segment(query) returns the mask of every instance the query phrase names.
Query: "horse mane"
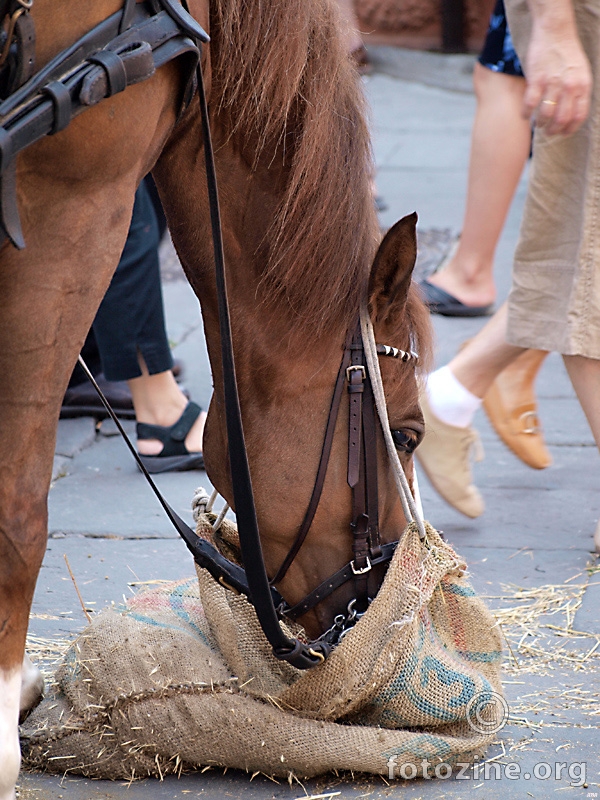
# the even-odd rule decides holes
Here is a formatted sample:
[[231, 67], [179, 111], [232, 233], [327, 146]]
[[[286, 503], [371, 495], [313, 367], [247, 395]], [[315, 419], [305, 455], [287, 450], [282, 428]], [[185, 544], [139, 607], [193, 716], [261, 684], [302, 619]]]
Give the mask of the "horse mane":
[[327, 0], [217, 0], [211, 3], [211, 101], [230, 133], [259, 143], [253, 160], [272, 157], [274, 146], [284, 155], [286, 170], [285, 186], [279, 207], [267, 235], [268, 259], [261, 281], [267, 301], [284, 302], [299, 329], [317, 334], [348, 322], [366, 288], [368, 274], [380, 237], [372, 193], [373, 166], [365, 104], [360, 83], [346, 51], [336, 4]]

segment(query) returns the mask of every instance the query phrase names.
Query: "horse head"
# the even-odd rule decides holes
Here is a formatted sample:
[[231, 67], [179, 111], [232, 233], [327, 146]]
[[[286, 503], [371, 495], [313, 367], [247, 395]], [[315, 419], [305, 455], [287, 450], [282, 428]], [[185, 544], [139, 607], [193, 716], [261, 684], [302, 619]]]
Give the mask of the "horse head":
[[[299, 6], [290, 0], [257, 10], [250, 22], [252, 36], [242, 27], [233, 2], [211, 5], [211, 29], [216, 32], [203, 58], [210, 69], [209, 98], [219, 184], [234, 347], [242, 418], [267, 574], [311, 636], [322, 633], [355, 597], [354, 580], [346, 582], [311, 607], [293, 608], [343, 566], [356, 565], [351, 532], [355, 503], [347, 474], [365, 471], [357, 462], [349, 468], [350, 400], [344, 388], [328, 446], [331, 450], [326, 469], [321, 467], [331, 405], [339, 375], [346, 379], [345, 355], [351, 348], [361, 305], [368, 305], [377, 343], [399, 351], [428, 350], [427, 315], [410, 284], [416, 253], [416, 214], [399, 221], [381, 241], [372, 195], [373, 168], [361, 86], [345, 52], [334, 7], [314, 0]], [[234, 506], [227, 445], [215, 282], [206, 213], [198, 206], [205, 178], [198, 150], [201, 137], [197, 115], [192, 108], [179, 125], [154, 170], [181, 262], [201, 302], [215, 389], [205, 430], [204, 459], [213, 485]], [[380, 357], [389, 417], [398, 450], [411, 481], [411, 454], [423, 431], [414, 361]], [[373, 596], [382, 580], [386, 563], [373, 556], [380, 546], [398, 539], [406, 523], [384, 446], [379, 422], [364, 439], [373, 443], [370, 461], [376, 463], [377, 494], [380, 544], [372, 544], [366, 580], [368, 596]], [[286, 28], [291, 9], [302, 17], [284, 49], [275, 44], [277, 30]], [[319, 473], [323, 473], [318, 503], [312, 502]], [[290, 561], [290, 548], [298, 551]]]
[[[281, 319], [280, 308], [254, 302], [248, 285], [244, 295], [246, 303], [234, 292], [237, 315], [233, 324], [239, 389], [263, 552], [269, 577], [284, 599], [284, 616], [302, 623], [311, 637], [320, 636], [340, 614], [353, 616], [357, 601], [357, 575], [361, 575], [366, 599], [376, 596], [394, 548], [408, 521], [398, 491], [384, 441], [382, 425], [388, 425], [410, 488], [413, 480], [412, 454], [423, 435], [424, 425], [418, 401], [420, 370], [428, 361], [430, 319], [411, 281], [416, 255], [416, 213], [399, 221], [384, 237], [373, 260], [360, 302], [350, 311], [345, 324], [308, 341], [285, 335], [291, 320]], [[234, 505], [229, 463], [218, 357], [212, 366], [217, 377], [205, 435], [205, 456], [210, 479], [228, 501]], [[371, 384], [375, 376], [367, 373], [359, 321], [360, 304], [367, 309], [377, 346], [387, 419], [384, 424], [375, 415]], [[205, 304], [205, 327], [212, 355], [216, 348], [216, 333], [210, 304]], [[364, 519], [363, 562], [357, 557], [355, 528]], [[350, 388], [358, 377], [361, 412], [354, 408], [356, 394]], [[345, 577], [330, 581], [345, 569]], [[364, 597], [357, 607], [365, 611]]]
[[[367, 598], [375, 597], [394, 549], [390, 545], [400, 539], [408, 520], [399, 494], [384, 441], [382, 424], [388, 425], [411, 491], [413, 483], [413, 453], [424, 433], [424, 423], [418, 400], [420, 373], [429, 356], [429, 317], [411, 280], [416, 257], [416, 213], [394, 224], [381, 243], [371, 266], [365, 298], [377, 348], [388, 420], [384, 424], [372, 410], [362, 418], [362, 436], [357, 436], [353, 420], [351, 378], [343, 361], [343, 342], [338, 338], [333, 364], [342, 359], [341, 375], [345, 372], [344, 391], [319, 504], [298, 548], [298, 529], [307, 524], [301, 513], [306, 511], [307, 493], [314, 485], [322, 460], [315, 466], [315, 448], [324, 448], [323, 438], [327, 436], [323, 415], [330, 421], [333, 407], [331, 372], [322, 369], [311, 380], [312, 413], [307, 409], [301, 419], [292, 404], [286, 409], [298, 433], [296, 446], [283, 446], [283, 454], [298, 454], [291, 460], [291, 472], [282, 472], [274, 462], [269, 479], [270, 500], [265, 498], [266, 508], [279, 508], [276, 515], [266, 513], [262, 537], [268, 573], [286, 601], [287, 616], [302, 623], [311, 637], [322, 635], [337, 618], [355, 619], [354, 610], [366, 610], [357, 595], [362, 580]], [[357, 559], [356, 531], [358, 511], [364, 518], [363, 562]], [[374, 405], [368, 393], [375, 376], [370, 374], [361, 390], [361, 406]], [[357, 371], [367, 365], [364, 350], [359, 349]], [[356, 323], [357, 312], [350, 316], [350, 332]], [[316, 404], [320, 404], [320, 424], [316, 424]], [[351, 477], [353, 460], [360, 476]], [[357, 447], [363, 452], [353, 459], [352, 450]], [[336, 579], [346, 566], [345, 579]], [[358, 487], [350, 486], [355, 479]]]

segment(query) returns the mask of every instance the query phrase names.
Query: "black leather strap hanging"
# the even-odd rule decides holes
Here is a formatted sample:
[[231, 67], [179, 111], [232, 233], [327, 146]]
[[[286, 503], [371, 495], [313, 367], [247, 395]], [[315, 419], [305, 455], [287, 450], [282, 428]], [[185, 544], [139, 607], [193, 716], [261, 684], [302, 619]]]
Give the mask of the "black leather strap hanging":
[[[328, 597], [336, 590], [354, 578], [353, 562], [349, 562], [320, 584], [303, 599], [293, 606], [289, 606], [285, 601], [279, 608], [282, 615], [294, 621], [298, 619], [311, 610]], [[388, 563], [392, 558], [399, 541], [393, 541], [382, 545], [380, 555], [371, 559], [371, 566]]]
[[124, 0], [121, 18], [119, 26], [119, 34], [122, 34], [130, 28], [134, 17], [135, 12], [136, 0]]
[[366, 506], [368, 519], [369, 549], [372, 559], [380, 555], [381, 547], [378, 507], [379, 503], [378, 488], [377, 435], [376, 413], [372, 386], [370, 377], [366, 382], [363, 397], [363, 438], [365, 473]]
[[228, 302], [224, 255], [215, 167], [210, 132], [210, 125], [201, 65], [197, 69], [198, 90], [201, 110], [205, 158], [215, 265], [223, 372], [228, 449], [242, 558], [254, 606], [262, 628], [277, 658], [288, 662], [301, 670], [316, 666], [324, 660], [330, 651], [330, 647], [325, 643], [316, 643], [312, 646], [286, 636], [281, 628], [273, 600], [263, 557], [244, 436], [236, 377]]
[[88, 106], [125, 89], [129, 85], [147, 79], [164, 64], [173, 59], [184, 55], [190, 58], [190, 67], [195, 67], [199, 58], [199, 43], [208, 40], [207, 33], [180, 7], [179, 19], [170, 0], [159, 0], [159, 10], [154, 14], [145, 3], [127, 3], [124, 9], [107, 18], [54, 58], [18, 89], [0, 103], [0, 244], [4, 233], [19, 250], [25, 246], [18, 213], [16, 195], [15, 160], [19, 152], [45, 136], [61, 131], [72, 118], [86, 110]]
[[352, 344], [352, 362], [348, 370], [348, 386], [350, 413], [349, 418], [348, 471], [347, 479], [352, 492], [352, 519], [351, 523], [353, 559], [351, 566], [354, 578], [356, 606], [359, 611], [364, 612], [368, 605], [368, 574], [372, 568], [369, 558], [369, 521], [367, 505], [365, 460], [363, 420], [364, 416], [363, 398], [368, 379], [360, 327], [358, 323]]

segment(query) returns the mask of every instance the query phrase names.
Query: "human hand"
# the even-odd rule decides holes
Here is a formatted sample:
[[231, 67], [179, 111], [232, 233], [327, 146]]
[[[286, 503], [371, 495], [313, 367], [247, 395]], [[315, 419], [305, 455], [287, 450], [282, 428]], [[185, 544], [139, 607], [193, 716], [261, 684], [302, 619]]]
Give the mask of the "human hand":
[[545, 25], [543, 20], [534, 18], [532, 35], [526, 57], [525, 69], [527, 84], [523, 105], [523, 115], [527, 118], [533, 118], [537, 126], [543, 127], [548, 134], [571, 134], [580, 128], [589, 114], [592, 80], [590, 65], [581, 45], [574, 23], [559, 27]]

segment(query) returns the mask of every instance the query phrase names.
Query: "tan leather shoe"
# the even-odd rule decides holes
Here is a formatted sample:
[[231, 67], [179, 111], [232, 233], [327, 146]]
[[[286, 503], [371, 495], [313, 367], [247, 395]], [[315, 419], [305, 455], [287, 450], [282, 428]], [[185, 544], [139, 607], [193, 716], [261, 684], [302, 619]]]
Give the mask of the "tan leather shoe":
[[436, 490], [446, 502], [465, 515], [472, 518], [480, 516], [485, 508], [483, 498], [472, 481], [470, 461], [473, 448], [475, 448], [475, 460], [480, 461], [483, 457], [483, 450], [477, 433], [472, 427], [464, 428], [448, 425], [434, 415], [430, 408], [426, 395], [422, 394], [420, 401], [426, 425], [425, 435], [415, 454], [426, 475]]
[[498, 435], [511, 451], [526, 464], [535, 469], [547, 468], [552, 462], [552, 458], [545, 444], [539, 423], [537, 412], [537, 404], [534, 389], [534, 380], [548, 352], [538, 350], [527, 350], [499, 374], [483, 399], [483, 406], [490, 422]]

